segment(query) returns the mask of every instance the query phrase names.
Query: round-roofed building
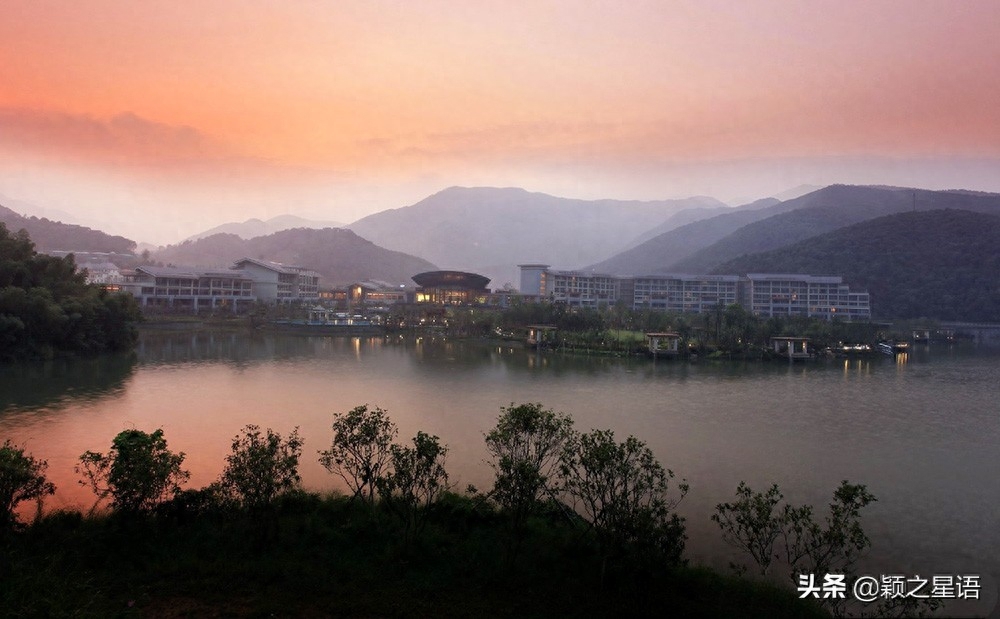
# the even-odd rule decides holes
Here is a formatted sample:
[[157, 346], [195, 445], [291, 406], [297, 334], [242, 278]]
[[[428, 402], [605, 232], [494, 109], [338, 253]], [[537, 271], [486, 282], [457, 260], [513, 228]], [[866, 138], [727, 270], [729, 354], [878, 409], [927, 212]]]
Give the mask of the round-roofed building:
[[418, 286], [416, 293], [416, 302], [421, 303], [434, 303], [450, 305], [481, 304], [485, 303], [488, 292], [487, 286], [491, 280], [487, 277], [472, 273], [456, 271], [429, 271], [411, 277]]

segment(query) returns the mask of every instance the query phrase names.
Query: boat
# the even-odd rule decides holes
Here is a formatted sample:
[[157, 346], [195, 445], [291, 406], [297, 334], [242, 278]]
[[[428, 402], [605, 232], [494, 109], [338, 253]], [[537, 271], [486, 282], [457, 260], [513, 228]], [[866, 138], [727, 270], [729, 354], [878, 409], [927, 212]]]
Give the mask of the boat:
[[383, 330], [382, 326], [364, 315], [330, 311], [319, 306], [310, 309], [308, 319], [282, 319], [271, 321], [268, 325], [275, 330], [299, 332], [313, 334], [348, 334], [381, 333]]
[[884, 354], [889, 355], [894, 355], [898, 353], [904, 353], [908, 351], [909, 347], [909, 343], [904, 341], [887, 341], [883, 342], [878, 342], [877, 349]]

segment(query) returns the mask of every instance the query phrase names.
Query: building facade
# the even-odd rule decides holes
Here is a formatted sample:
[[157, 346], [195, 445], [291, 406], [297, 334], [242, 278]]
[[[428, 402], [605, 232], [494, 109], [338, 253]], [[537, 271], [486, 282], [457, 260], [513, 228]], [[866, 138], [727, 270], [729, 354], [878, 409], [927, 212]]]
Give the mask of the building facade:
[[630, 304], [634, 309], [648, 309], [681, 312], [701, 313], [717, 307], [721, 304], [727, 306], [739, 302], [739, 293], [741, 285], [741, 277], [726, 275], [670, 275], [668, 276], [643, 276], [634, 278], [634, 290]]
[[133, 295], [141, 307], [154, 307], [195, 313], [223, 308], [238, 313], [248, 310], [255, 302], [274, 303], [315, 302], [319, 299], [318, 274], [307, 269], [254, 259], [244, 258], [228, 269], [203, 269], [148, 266], [137, 267], [134, 272], [124, 276], [120, 289]]
[[171, 267], [139, 266], [121, 285], [121, 289], [135, 297], [140, 307], [154, 307], [196, 313], [224, 308], [237, 313], [248, 310], [255, 301], [253, 280], [245, 273], [232, 270], [196, 270]]
[[757, 316], [808, 316], [829, 320], [840, 318], [846, 321], [871, 320], [869, 293], [853, 291], [838, 276], [816, 276], [796, 274], [761, 274], [755, 273], [746, 275], [746, 291], [743, 305], [748, 308]]
[[254, 283], [254, 292], [257, 299], [266, 303], [315, 302], [319, 300], [319, 274], [306, 268], [251, 258], [244, 258], [235, 263], [232, 269], [244, 272]]
[[672, 274], [623, 277], [578, 271], [558, 271], [541, 264], [521, 265], [521, 294], [567, 304], [573, 307], [603, 307], [623, 303], [636, 310], [646, 309], [677, 312], [700, 313], [737, 303], [758, 316], [805, 316], [830, 320], [837, 318], [847, 321], [867, 321], [871, 319], [870, 298], [867, 292], [851, 291], [840, 277], [797, 274], [700, 275]]

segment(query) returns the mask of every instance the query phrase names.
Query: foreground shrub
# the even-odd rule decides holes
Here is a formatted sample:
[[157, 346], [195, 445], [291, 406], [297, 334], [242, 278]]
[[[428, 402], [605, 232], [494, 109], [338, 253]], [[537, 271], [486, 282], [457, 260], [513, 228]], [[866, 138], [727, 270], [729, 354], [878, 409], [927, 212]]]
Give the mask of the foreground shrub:
[[448, 475], [444, 467], [444, 462], [448, 448], [440, 444], [438, 437], [419, 431], [413, 439], [413, 447], [393, 444], [390, 448], [392, 472], [385, 477], [381, 489], [383, 497], [387, 504], [402, 515], [407, 536], [420, 531], [424, 525], [427, 510], [448, 488]]
[[278, 497], [299, 487], [301, 480], [298, 469], [303, 443], [296, 427], [286, 439], [269, 428], [263, 434], [258, 425], [247, 425], [232, 441], [230, 454], [226, 456], [226, 465], [219, 482], [221, 489], [241, 506], [251, 511], [258, 511], [269, 508]]
[[484, 438], [490, 457], [489, 464], [494, 471], [494, 486], [490, 496], [506, 517], [509, 525], [508, 561], [514, 560], [528, 517], [537, 511], [543, 497], [555, 497], [559, 457], [572, 432], [572, 419], [567, 415], [543, 408], [541, 404], [527, 403], [503, 408], [496, 425]]
[[186, 455], [182, 453], [175, 454], [169, 450], [161, 428], [151, 433], [133, 429], [121, 432], [113, 439], [111, 448], [107, 454], [89, 451], [81, 455], [76, 471], [84, 477], [80, 485], [90, 486], [98, 498], [98, 503], [110, 495], [112, 508], [117, 512], [128, 514], [147, 512], [163, 501], [175, 495], [180, 489], [180, 484], [189, 479], [190, 473], [180, 468]]
[[626, 554], [650, 556], [657, 560], [676, 564], [680, 562], [685, 540], [683, 521], [673, 510], [689, 489], [685, 481], [679, 484], [679, 497], [669, 496], [669, 482], [675, 474], [662, 466], [645, 443], [632, 436], [619, 444], [611, 430], [595, 430], [590, 433], [575, 435], [568, 440], [561, 455], [560, 471], [565, 491], [596, 533], [602, 560], [602, 578], [608, 559]]
[[394, 423], [389, 419], [386, 410], [376, 407], [370, 410], [367, 405], [361, 405], [346, 413], [335, 413], [332, 426], [334, 434], [330, 449], [320, 452], [320, 462], [328, 471], [341, 477], [353, 492], [353, 496], [361, 499], [374, 509], [378, 485], [384, 484], [392, 459], [391, 445], [398, 432]]
[[0, 532], [13, 527], [17, 521], [15, 512], [17, 505], [24, 501], [33, 500], [41, 500], [44, 496], [54, 494], [55, 486], [46, 480], [44, 473], [48, 463], [25, 453], [23, 448], [14, 445], [7, 439], [0, 448]]

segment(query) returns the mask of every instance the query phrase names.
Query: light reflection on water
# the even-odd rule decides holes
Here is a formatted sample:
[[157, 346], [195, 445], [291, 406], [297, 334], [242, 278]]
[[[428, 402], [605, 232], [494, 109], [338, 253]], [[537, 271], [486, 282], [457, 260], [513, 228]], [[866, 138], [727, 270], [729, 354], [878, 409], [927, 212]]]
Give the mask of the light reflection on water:
[[902, 356], [796, 363], [686, 362], [538, 354], [512, 345], [453, 342], [437, 338], [344, 338], [246, 335], [241, 333], [147, 333], [141, 338], [136, 360], [110, 360], [6, 368], [0, 379], [0, 440], [9, 437], [49, 463], [49, 473], [60, 489], [50, 506], [90, 506], [93, 497], [77, 485], [72, 466], [85, 449], [104, 451], [122, 428], [163, 429], [172, 449], [186, 452], [194, 488], [217, 478], [233, 434], [251, 422], [285, 433], [298, 426], [306, 444], [301, 473], [307, 487], [326, 491], [342, 487], [316, 462], [316, 452], [328, 446], [331, 414], [366, 402], [387, 409], [400, 428], [400, 441], [422, 430], [438, 435], [450, 446], [448, 468], [457, 487], [490, 485], [482, 439], [502, 407], [513, 402], [538, 402], [573, 415], [578, 429], [612, 428], [621, 439], [631, 433], [647, 442], [666, 466], [691, 483], [691, 492], [680, 507], [688, 523], [690, 559], [723, 566], [733, 557], [708, 518], [716, 504], [731, 499], [739, 480], [761, 489], [778, 482], [790, 502], [825, 506], [842, 478], [866, 484], [880, 500], [865, 511], [865, 526], [875, 546], [864, 567], [874, 572], [912, 574], [983, 573], [985, 597], [995, 600], [1000, 544], [1000, 478], [994, 474], [1000, 454], [1000, 421], [998, 417], [1000, 357], [972, 349], [919, 347]]

